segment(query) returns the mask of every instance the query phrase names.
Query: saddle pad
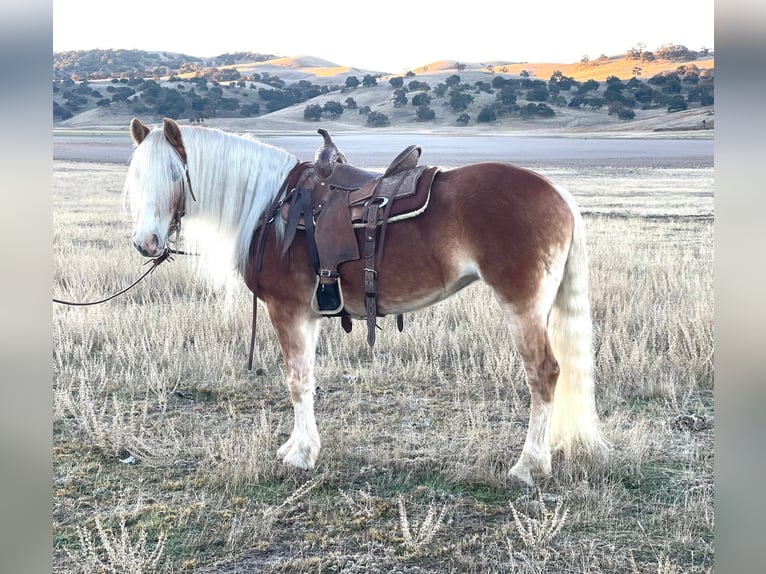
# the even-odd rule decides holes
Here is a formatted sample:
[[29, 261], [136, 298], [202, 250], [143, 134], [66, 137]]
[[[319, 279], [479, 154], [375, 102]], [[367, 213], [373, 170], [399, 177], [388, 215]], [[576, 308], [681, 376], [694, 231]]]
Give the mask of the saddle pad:
[[[421, 166], [414, 169], [404, 171], [387, 177], [380, 182], [380, 188], [377, 195], [382, 198], [389, 198], [392, 203], [388, 212], [388, 223], [399, 221], [415, 217], [423, 213], [428, 206], [433, 179], [438, 169], [434, 167]], [[365, 227], [364, 215], [366, 198], [356, 204], [353, 191], [349, 196], [349, 207], [353, 228]], [[377, 223], [381, 223], [387, 208], [382, 206], [378, 211], [379, 219]]]

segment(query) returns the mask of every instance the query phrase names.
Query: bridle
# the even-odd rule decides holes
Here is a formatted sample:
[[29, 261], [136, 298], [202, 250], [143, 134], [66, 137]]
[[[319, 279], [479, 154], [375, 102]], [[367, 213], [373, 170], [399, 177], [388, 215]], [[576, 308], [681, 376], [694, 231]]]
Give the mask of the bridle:
[[[175, 208], [174, 213], [168, 228], [168, 241], [170, 241], [170, 237], [174, 235], [177, 237], [180, 235], [181, 221], [186, 212], [186, 196], [187, 190], [193, 201], [196, 201], [196, 197], [193, 191], [187, 163], [184, 161], [183, 166], [184, 168], [185, 182], [182, 182], [182, 188], [181, 193]], [[187, 253], [166, 247], [166, 250], [173, 254], [187, 254]]]
[[[107, 302], [127, 292], [149, 275], [162, 263], [167, 260], [173, 260], [172, 255], [176, 254], [183, 255], [194, 255], [181, 250], [177, 250], [166, 245], [166, 247], [160, 255], [147, 261], [145, 265], [152, 264], [152, 266], [131, 284], [127, 287], [107, 297], [96, 301], [86, 302], [74, 302], [53, 298], [52, 302], [72, 306], [88, 306], [95, 305]], [[193, 191], [187, 163], [182, 156], [185, 178], [185, 182], [182, 182], [182, 188], [180, 196], [175, 208], [174, 213], [168, 228], [168, 242], [175, 243], [180, 234], [181, 225], [181, 221], [186, 211], [186, 195], [187, 191], [191, 196], [192, 200], [196, 202], [196, 197]], [[173, 235], [176, 239], [171, 241]]]

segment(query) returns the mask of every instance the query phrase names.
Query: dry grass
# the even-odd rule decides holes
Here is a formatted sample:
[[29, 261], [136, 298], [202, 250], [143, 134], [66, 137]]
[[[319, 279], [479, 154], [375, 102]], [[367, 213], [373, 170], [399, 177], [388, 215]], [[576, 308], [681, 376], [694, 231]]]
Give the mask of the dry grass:
[[[545, 173], [573, 190], [587, 216], [592, 266], [592, 296], [595, 331], [597, 405], [614, 452], [604, 465], [554, 463], [554, 476], [532, 493], [511, 486], [505, 477], [522, 445], [529, 411], [522, 369], [489, 291], [476, 285], [449, 301], [407, 318], [401, 335], [386, 318], [374, 351], [366, 348], [364, 328], [345, 336], [338, 323], [326, 322], [319, 347], [317, 413], [323, 445], [318, 467], [312, 474], [285, 468], [274, 454], [293, 424], [279, 351], [268, 321], [260, 321], [254, 372], [245, 371], [249, 328], [249, 298], [243, 290], [230, 313], [224, 300], [191, 274], [182, 260], [164, 265], [129, 294], [104, 305], [86, 308], [54, 307], [54, 458], [53, 517], [55, 572], [695, 572], [713, 571], [713, 426], [712, 170], [603, 169], [586, 172], [562, 167]], [[130, 222], [121, 209], [122, 166], [54, 163], [54, 293], [63, 299], [96, 299], [131, 282], [143, 269], [130, 244]]]
[[554, 71], [558, 70], [567, 76], [583, 81], [591, 78], [601, 82], [612, 75], [627, 80], [633, 77], [633, 68], [637, 66], [641, 68], [641, 78], [650, 78], [669, 69], [674, 69], [682, 65], [692, 63], [701, 69], [714, 69], [714, 58], [701, 58], [691, 62], [679, 61], [675, 62], [659, 59], [651, 62], [647, 61], [629, 60], [622, 56], [614, 56], [602, 61], [598, 60], [599, 54], [590, 54], [591, 61], [585, 64], [579, 62], [573, 63], [535, 63], [509, 64], [505, 66], [508, 74], [518, 74], [525, 70], [536, 77], [544, 79], [550, 78]]

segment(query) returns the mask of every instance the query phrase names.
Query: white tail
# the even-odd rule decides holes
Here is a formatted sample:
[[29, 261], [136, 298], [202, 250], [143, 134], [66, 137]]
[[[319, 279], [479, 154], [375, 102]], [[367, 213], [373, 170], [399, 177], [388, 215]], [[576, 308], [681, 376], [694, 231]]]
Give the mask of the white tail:
[[607, 445], [600, 433], [594, 395], [593, 337], [588, 287], [588, 255], [583, 220], [570, 194], [565, 190], [557, 188], [569, 205], [574, 218], [574, 233], [564, 273], [549, 319], [548, 329], [551, 346], [561, 369], [556, 387], [551, 418], [550, 435], [551, 446], [555, 449], [561, 449], [568, 458], [576, 452], [586, 454], [599, 454], [604, 451]]

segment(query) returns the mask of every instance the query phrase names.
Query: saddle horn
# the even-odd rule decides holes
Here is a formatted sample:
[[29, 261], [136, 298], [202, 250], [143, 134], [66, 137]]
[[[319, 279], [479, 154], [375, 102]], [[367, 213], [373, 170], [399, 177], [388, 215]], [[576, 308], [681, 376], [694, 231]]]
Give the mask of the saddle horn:
[[328, 131], [320, 127], [317, 131], [323, 138], [323, 144], [316, 150], [314, 162], [317, 175], [322, 178], [328, 178], [332, 173], [335, 163], [347, 163], [346, 157], [333, 141]]

